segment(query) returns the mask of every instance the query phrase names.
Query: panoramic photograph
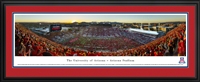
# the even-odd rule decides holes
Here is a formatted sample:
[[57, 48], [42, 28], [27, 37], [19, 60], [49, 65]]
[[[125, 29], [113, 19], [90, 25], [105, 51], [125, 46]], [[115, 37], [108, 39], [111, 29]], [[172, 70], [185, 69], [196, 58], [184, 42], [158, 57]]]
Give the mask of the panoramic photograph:
[[14, 17], [15, 28], [13, 26], [15, 39], [14, 44], [15, 56], [186, 56], [186, 15], [169, 15], [165, 14], [155, 15], [147, 14], [143, 15], [133, 14], [99, 14], [16, 14]]

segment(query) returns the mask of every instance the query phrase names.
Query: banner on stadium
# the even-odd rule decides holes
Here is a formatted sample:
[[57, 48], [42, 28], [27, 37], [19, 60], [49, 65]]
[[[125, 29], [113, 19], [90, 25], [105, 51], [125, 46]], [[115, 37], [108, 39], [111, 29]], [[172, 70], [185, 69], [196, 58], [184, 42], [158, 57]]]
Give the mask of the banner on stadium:
[[61, 25], [50, 25], [50, 32], [57, 31], [63, 30], [62, 29]]

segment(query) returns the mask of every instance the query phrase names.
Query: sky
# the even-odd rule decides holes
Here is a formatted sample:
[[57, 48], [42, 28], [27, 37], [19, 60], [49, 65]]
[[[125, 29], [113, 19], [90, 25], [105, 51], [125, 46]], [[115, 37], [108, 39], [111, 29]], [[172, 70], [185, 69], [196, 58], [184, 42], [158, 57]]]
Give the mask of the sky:
[[25, 15], [21, 14], [23, 15], [15, 15], [15, 22], [61, 22], [65, 23], [80, 22], [93, 22], [91, 21], [100, 22], [106, 22], [104, 21], [115, 22], [129, 23], [138, 22], [142, 23], [159, 22], [165, 22], [182, 21], [186, 21], [186, 16], [184, 15], [98, 15], [100, 14], [96, 15], [95, 14], [91, 15], [85, 15], [87, 14], [81, 15], [80, 14], [74, 15], [72, 14], [68, 15], [64, 14], [60, 15], [50, 15], [52, 14], [44, 15]]

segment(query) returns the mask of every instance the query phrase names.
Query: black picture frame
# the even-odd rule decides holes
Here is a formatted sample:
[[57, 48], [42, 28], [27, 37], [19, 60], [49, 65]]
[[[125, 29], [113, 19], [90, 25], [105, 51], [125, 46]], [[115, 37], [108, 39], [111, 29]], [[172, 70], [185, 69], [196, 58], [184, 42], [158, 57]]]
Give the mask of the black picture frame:
[[[35, 1], [14, 1], [8, 0], [4, 1], [5, 0], [1, 1], [1, 35], [1, 53], [0, 57], [1, 67], [1, 81], [15, 81], [13, 82], [20, 81], [60, 81], [100, 81], [153, 81], [151, 82], [160, 81], [188, 81], [190, 82], [199, 81], [199, 62], [199, 58], [198, 54], [200, 54], [200, 50], [197, 49], [200, 49], [198, 45], [200, 45], [199, 42], [200, 36], [199, 22], [200, 24], [199, 17], [199, 12], [200, 8], [199, 6], [200, 2], [197, 0], [187, 0], [189, 1], [184, 0], [180, 1], [181, 0], [172, 0], [174, 1], [166, 0], [160, 1], [152, 0], [146, 1], [142, 0], [134, 1], [97, 1], [74, 1], [76, 0], [70, 1]], [[7, 78], [5, 75], [6, 70], [5, 65], [6, 54], [5, 53], [5, 45], [6, 39], [5, 34], [6, 36], [5, 29], [6, 26], [5, 21], [5, 7], [8, 5], [165, 5], [192, 5], [196, 6], [196, 28], [196, 50], [196, 77], [194, 78], [72, 78], [74, 77], [68, 78], [28, 78]]]

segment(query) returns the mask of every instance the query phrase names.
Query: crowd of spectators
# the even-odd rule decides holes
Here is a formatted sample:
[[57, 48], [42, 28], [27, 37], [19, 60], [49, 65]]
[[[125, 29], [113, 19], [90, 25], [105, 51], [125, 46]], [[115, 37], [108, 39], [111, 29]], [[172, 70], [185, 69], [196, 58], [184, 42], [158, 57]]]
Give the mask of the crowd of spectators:
[[[117, 33], [125, 36], [128, 38], [132, 38], [139, 41], [143, 43], [144, 45], [129, 49], [118, 51], [102, 52], [90, 51], [78, 50], [61, 45], [46, 38], [39, 36], [31, 31], [27, 29], [23, 26], [19, 24], [16, 24], [15, 28], [15, 55], [18, 56], [175, 56], [173, 55], [185, 56], [186, 54], [186, 28], [185, 24], [181, 24], [181, 25], [168, 32], [166, 35], [156, 39], [157, 40], [151, 39], [150, 38], [152, 36], [149, 36], [134, 32], [130, 32], [122, 30], [122, 32], [115, 32], [117, 31], [115, 30], [120, 31], [115, 28], [107, 28], [105, 29], [110, 29], [110, 31], [105, 31], [108, 33], [104, 33], [105, 30], [101, 31], [93, 31], [96, 32], [91, 35], [95, 34], [104, 36], [108, 35], [109, 37], [112, 33], [112, 35], [116, 35], [115, 37], [117, 37]], [[150, 42], [138, 38], [142, 38], [144, 37], [148, 37]], [[60, 38], [64, 38], [66, 36], [62, 35], [64, 36]], [[95, 28], [98, 29], [100, 28]], [[123, 34], [120, 33], [125, 33]]]

